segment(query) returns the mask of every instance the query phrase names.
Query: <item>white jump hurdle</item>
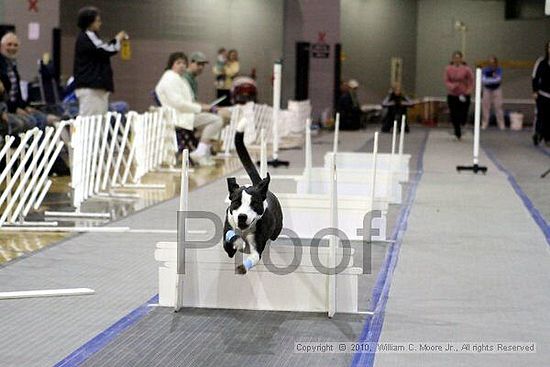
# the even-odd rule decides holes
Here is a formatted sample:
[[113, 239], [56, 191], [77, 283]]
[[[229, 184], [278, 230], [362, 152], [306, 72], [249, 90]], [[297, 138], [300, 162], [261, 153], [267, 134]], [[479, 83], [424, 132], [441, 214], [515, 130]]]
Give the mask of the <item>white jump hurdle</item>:
[[[337, 174], [333, 174], [331, 169], [327, 174], [323, 173], [320, 177], [326, 177], [328, 181], [318, 182], [307, 176], [317, 171], [310, 171], [304, 175], [302, 181], [298, 181], [301, 190], [307, 193], [276, 193], [283, 209], [285, 220], [285, 226], [294, 231], [302, 238], [313, 238], [320, 229], [329, 227], [331, 213], [329, 192], [332, 187], [336, 187], [338, 203], [338, 217], [339, 229], [351, 240], [363, 240], [362, 232], [358, 231], [364, 227], [364, 217], [370, 212], [376, 210], [381, 212], [384, 218], [391, 201], [389, 197], [373, 195], [376, 190], [377, 170], [373, 169], [370, 176], [363, 176], [368, 180], [362, 184], [367, 187], [364, 192], [351, 195], [340, 195], [340, 170], [336, 169]], [[339, 153], [331, 153], [328, 159], [337, 159]], [[376, 154], [378, 136], [376, 132], [374, 154]], [[323, 193], [310, 194], [316, 189]], [[368, 179], [372, 180], [369, 185]]]
[[[401, 203], [401, 187], [399, 183], [399, 176], [397, 172], [390, 170], [386, 167], [378, 168], [378, 154], [376, 158], [377, 169], [373, 170], [376, 152], [370, 155], [370, 164], [368, 168], [350, 169], [338, 168], [338, 195], [356, 195], [372, 197], [374, 187], [374, 197], [380, 200], [398, 204]], [[330, 185], [330, 163], [331, 153], [327, 153], [326, 158], [326, 165], [323, 167], [312, 167], [311, 137], [310, 136], [309, 125], [306, 128], [306, 162], [303, 175], [293, 177], [297, 183], [297, 193], [323, 194], [328, 193]], [[335, 132], [333, 148], [333, 153], [338, 150], [338, 132]], [[339, 115], [337, 115], [336, 124], [339, 125]], [[336, 160], [339, 161], [339, 155], [344, 153], [338, 153]], [[280, 178], [285, 176], [275, 176], [276, 179]]]
[[[402, 199], [400, 190], [395, 197], [385, 194], [388, 187], [392, 188], [397, 185], [387, 185], [385, 181], [379, 182], [378, 172], [375, 168], [362, 175], [357, 175], [355, 170], [349, 171], [341, 178], [339, 168], [337, 178], [330, 172], [330, 163], [325, 167], [321, 167], [317, 171], [311, 167], [311, 140], [309, 132], [309, 120], [306, 120], [306, 167], [303, 175], [274, 175], [271, 179], [292, 179], [297, 181], [297, 193], [283, 193], [279, 192], [276, 194], [283, 208], [285, 219], [285, 226], [294, 231], [302, 238], [313, 238], [320, 229], [330, 227], [330, 202], [328, 194], [332, 186], [333, 176], [337, 183], [337, 190], [339, 205], [338, 216], [339, 228], [350, 240], [363, 240], [362, 232], [357, 230], [364, 228], [363, 220], [366, 214], [374, 210], [380, 211], [383, 217], [379, 219], [380, 235], [375, 240], [385, 240], [385, 217], [390, 203], [398, 202]], [[334, 139], [333, 152], [328, 154], [329, 161], [338, 149], [338, 136], [339, 118], [337, 114], [336, 123], [336, 130]], [[371, 156], [372, 161], [377, 161], [378, 136], [376, 132], [374, 152]], [[261, 167], [267, 167], [267, 158], [262, 148]], [[383, 178], [393, 183], [393, 176], [387, 172]], [[249, 179], [245, 176], [240, 176], [241, 179]], [[316, 171], [322, 172], [316, 177]], [[325, 177], [327, 181], [319, 181]], [[381, 195], [374, 196], [374, 192]], [[345, 180], [350, 178], [350, 182]], [[357, 192], [352, 191], [357, 188]]]
[[[330, 318], [337, 312], [350, 313], [358, 313], [358, 276], [362, 270], [351, 265], [351, 249], [344, 251], [335, 236], [330, 236], [329, 247], [318, 247], [318, 258], [323, 265], [332, 269], [343, 259], [345, 269], [337, 275], [335, 271], [320, 272], [312, 261], [312, 248], [307, 246], [277, 245], [269, 245], [259, 264], [244, 275], [235, 274], [235, 260], [227, 257], [221, 243], [217, 243], [212, 247], [205, 249], [193, 249], [185, 248], [185, 240], [179, 244], [172, 242], [159, 242], [155, 251], [155, 258], [159, 263], [159, 302], [161, 306], [174, 307], [176, 311], [183, 307], [192, 307], [315, 312], [326, 312]], [[338, 228], [336, 188], [331, 189], [330, 202], [330, 226]], [[278, 275], [271, 270], [273, 266], [280, 268], [290, 265], [295, 260], [294, 252], [302, 249], [301, 261], [295, 264], [295, 270], [285, 275]], [[179, 207], [186, 209], [188, 205], [186, 173], [188, 161], [184, 158], [182, 180], [182, 194]], [[332, 170], [335, 174], [335, 164]], [[349, 253], [344, 257], [345, 251]]]
[[[396, 135], [395, 122], [394, 125], [394, 131], [392, 141], [392, 153], [378, 153], [377, 158], [377, 167], [382, 170], [389, 170], [399, 174], [399, 182], [408, 182], [409, 178], [409, 166], [411, 155], [403, 153], [404, 145], [405, 119], [402, 119], [401, 126], [401, 130], [399, 140], [399, 153], [395, 155], [395, 145]], [[342, 169], [351, 169], [355, 170], [360, 169], [369, 169], [372, 165], [372, 153], [354, 152], [340, 152], [338, 154], [336, 163], [339, 170]], [[327, 153], [325, 156], [325, 166], [328, 166], [329, 157]]]
[[8, 136], [5, 139], [5, 144], [0, 153], [0, 159], [6, 157], [6, 166], [0, 174], [0, 186], [5, 181], [3, 191], [0, 197], [0, 208], [4, 208], [0, 211], [0, 228], [4, 225], [20, 227], [20, 226], [37, 227], [58, 224], [54, 222], [26, 222], [25, 218], [29, 213], [31, 208], [37, 210], [41, 204], [52, 183], [47, 177], [63, 146], [60, 137], [66, 122], [61, 122], [57, 129], [50, 127], [46, 128], [44, 132], [34, 129], [20, 135], [20, 144], [16, 147], [12, 146], [16, 138]]

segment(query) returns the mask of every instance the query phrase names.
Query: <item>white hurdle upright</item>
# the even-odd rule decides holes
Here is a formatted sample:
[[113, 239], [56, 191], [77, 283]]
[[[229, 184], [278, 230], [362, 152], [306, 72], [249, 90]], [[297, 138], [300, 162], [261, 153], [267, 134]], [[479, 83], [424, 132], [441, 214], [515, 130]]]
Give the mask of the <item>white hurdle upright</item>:
[[[185, 262], [186, 258], [184, 253], [185, 249], [180, 243], [179, 237], [176, 250], [176, 265], [174, 295], [174, 309], [177, 313], [184, 304], [184, 291], [183, 293], [184, 286], [183, 282], [185, 273]], [[184, 149], [182, 156], [182, 165], [179, 207], [180, 212], [185, 212], [189, 210], [189, 199], [188, 201], [189, 189], [188, 173], [189, 165], [189, 153], [187, 149]], [[183, 231], [187, 230], [185, 222], [183, 226]]]
[[[404, 154], [405, 119], [402, 119], [401, 124], [401, 131], [399, 139], [399, 150], [397, 155], [389, 153], [379, 153], [377, 159], [378, 168], [384, 170], [391, 170], [398, 178], [398, 182], [408, 182], [409, 178], [409, 163], [411, 158], [411, 154]], [[370, 169], [372, 166], [372, 157], [371, 153], [359, 152], [340, 152], [337, 157], [337, 166], [339, 170], [344, 169]], [[325, 156], [325, 166], [328, 167], [328, 153]], [[396, 140], [393, 136], [391, 140]], [[395, 147], [394, 143], [391, 147]]]
[[[159, 263], [159, 305], [178, 309], [185, 307], [220, 308], [283, 311], [325, 312], [330, 318], [336, 313], [358, 313], [358, 277], [362, 270], [352, 266], [351, 257], [354, 251], [339, 247], [338, 239], [332, 236], [327, 247], [320, 246], [314, 250], [309, 246], [278, 244], [274, 246], [268, 245], [259, 264], [245, 275], [235, 274], [235, 259], [229, 259], [218, 240], [209, 248], [190, 248], [184, 240], [177, 242], [160, 242], [156, 244], [155, 258]], [[337, 227], [337, 200], [334, 187], [330, 202], [332, 214], [330, 224]], [[182, 178], [182, 195], [180, 199], [180, 208], [188, 208], [187, 182], [183, 173]], [[295, 269], [284, 275], [277, 274], [274, 268], [283, 268], [293, 264]], [[313, 260], [313, 254], [318, 257], [318, 261], [333, 271], [320, 271]], [[344, 264], [344, 270], [338, 273], [334, 272], [334, 265], [341, 262]], [[301, 257], [296, 256], [296, 252], [301, 253]], [[188, 167], [183, 163], [184, 170]]]
[[281, 90], [282, 68], [282, 64], [278, 62], [274, 64], [274, 78], [273, 85], [274, 89], [273, 94], [273, 109], [272, 120], [273, 142], [272, 155], [274, 161], [278, 160], [279, 140], [279, 124], [280, 110]]
[[476, 70], [475, 99], [474, 128], [473, 161], [473, 166], [456, 166], [458, 172], [465, 170], [472, 171], [476, 174], [481, 171], [484, 175], [487, 171], [487, 166], [479, 166], [479, 157], [480, 135], [481, 106], [481, 89], [482, 71], [479, 67]]

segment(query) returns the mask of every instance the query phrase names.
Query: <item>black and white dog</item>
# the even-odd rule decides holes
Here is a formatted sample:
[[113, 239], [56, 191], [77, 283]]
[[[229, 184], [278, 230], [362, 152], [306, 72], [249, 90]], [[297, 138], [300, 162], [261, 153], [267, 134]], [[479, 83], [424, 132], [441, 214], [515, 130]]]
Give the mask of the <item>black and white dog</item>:
[[243, 264], [237, 266], [237, 273], [244, 274], [257, 264], [266, 245], [269, 240], [275, 240], [279, 235], [282, 229], [282, 222], [283, 218], [280, 204], [275, 195], [268, 190], [270, 179], [269, 172], [266, 178], [262, 179], [250, 157], [244, 143], [244, 129], [247, 122], [245, 118], [239, 122], [235, 138], [235, 145], [239, 158], [252, 182], [252, 186], [239, 186], [234, 177], [227, 179], [230, 200], [231, 204], [227, 210], [224, 228], [224, 248], [231, 259], [238, 250], [244, 253]]

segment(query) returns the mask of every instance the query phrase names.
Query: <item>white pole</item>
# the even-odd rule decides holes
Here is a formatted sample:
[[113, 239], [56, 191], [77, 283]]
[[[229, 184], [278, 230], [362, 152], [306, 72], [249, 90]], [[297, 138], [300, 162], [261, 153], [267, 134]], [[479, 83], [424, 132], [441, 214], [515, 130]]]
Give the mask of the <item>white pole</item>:
[[[47, 180], [46, 184], [44, 185], [40, 194], [36, 200], [33, 206], [34, 210], [38, 210], [41, 204], [44, 199], [46, 194], [49, 190], [52, 184], [52, 182], [51, 180]], [[28, 210], [30, 209], [25, 209], [26, 212], [30, 211]]]
[[264, 179], [267, 175], [267, 145], [265, 137], [265, 128], [261, 128], [261, 146], [260, 167], [260, 176]]
[[86, 199], [90, 197], [89, 188], [91, 172], [91, 163], [93, 143], [92, 139], [93, 129], [95, 122], [95, 116], [83, 118], [85, 124], [84, 133], [85, 131], [84, 151], [85, 167], [84, 182], [84, 198]]
[[179, 210], [182, 211], [188, 210], [188, 202], [187, 198], [188, 188], [188, 160], [189, 154], [188, 149], [184, 149], [182, 153], [182, 167], [181, 174], [180, 189], [180, 193]]
[[[54, 138], [54, 142], [57, 142], [54, 153], [50, 157], [50, 151], [46, 152], [46, 157], [49, 157], [47, 165], [44, 170], [39, 169], [39, 174], [40, 176], [37, 184], [35, 186], [35, 181], [31, 182], [28, 189], [30, 188], [32, 193], [23, 211], [23, 216], [27, 215], [30, 209], [34, 204], [37, 196], [44, 184], [48, 177], [48, 175], [60, 152], [64, 145], [63, 142], [58, 141]], [[54, 146], [53, 141], [48, 149], [53, 148]], [[27, 193], [25, 193], [26, 198]]]
[[[178, 239], [177, 246], [176, 271], [175, 286], [174, 311], [178, 312], [182, 305], [183, 289], [183, 270], [185, 261], [183, 243]], [[188, 150], [184, 149], [182, 156], [182, 168], [180, 192], [179, 210], [184, 212], [188, 210], [189, 205], [188, 196], [188, 176], [189, 154]], [[186, 222], [182, 225], [184, 230], [183, 237], [185, 242]]]
[[[131, 137], [130, 150], [128, 157], [128, 163], [125, 168], [122, 177], [122, 185], [126, 185], [134, 157], [136, 146], [136, 141], [137, 137], [136, 130], [136, 125], [137, 113], [131, 110], [127, 115], [127, 124], [130, 124]], [[164, 116], [164, 114], [161, 115]], [[161, 148], [164, 149], [164, 147]]]
[[404, 115], [402, 115], [401, 125], [399, 141], [399, 150], [400, 160], [403, 153], [404, 147], [404, 140], [405, 128], [406, 116]]
[[311, 131], [311, 118], [308, 117], [306, 120], [306, 127], [305, 132], [306, 130], [305, 143], [305, 169], [306, 173], [311, 173], [312, 167], [312, 152]]
[[[124, 128], [122, 138], [120, 145], [119, 146], [117, 142], [118, 151], [118, 155], [116, 160], [112, 177], [111, 182], [111, 187], [115, 187], [117, 185], [117, 181], [120, 177], [119, 173], [120, 169], [126, 150], [130, 128], [130, 124], [127, 118]], [[147, 141], [147, 145], [155, 143], [153, 141]]]
[[[50, 149], [43, 156], [42, 154], [48, 145], [50, 145], [50, 139], [54, 131], [54, 128], [48, 127], [39, 147], [35, 146], [33, 150], [33, 157], [28, 170], [24, 174], [20, 180], [19, 184], [13, 196], [9, 201], [7, 207], [10, 212], [19, 199], [19, 202], [10, 219], [9, 222], [12, 223], [16, 221], [19, 213], [24, 205], [30, 190], [34, 187], [39, 174], [47, 161]], [[0, 223], [3, 223], [8, 218], [3, 216], [0, 219]], [[37, 170], [38, 164], [40, 166], [38, 172]], [[27, 184], [30, 178], [30, 182], [27, 186]]]
[[91, 172], [89, 188], [88, 189], [89, 195], [93, 195], [95, 192], [95, 184], [96, 178], [99, 174], [99, 160], [100, 150], [101, 126], [102, 118], [97, 118], [93, 123], [95, 130], [93, 139], [94, 145], [93, 143], [92, 164], [92, 168]]
[[473, 164], [476, 165], [478, 164], [479, 150], [480, 128], [481, 106], [481, 75], [482, 71], [479, 67], [476, 70], [475, 102], [475, 111], [474, 134], [473, 159]]
[[[12, 189], [16, 182], [19, 178], [33, 152], [34, 148], [38, 143], [42, 135], [42, 130], [37, 132], [33, 132], [34, 137], [32, 142], [29, 148], [19, 162], [19, 166], [9, 181], [4, 189], [4, 191], [0, 197], [0, 207], [4, 202], [9, 194], [10, 195]], [[3, 212], [7, 215], [11, 209], [11, 207], [7, 207]], [[0, 227], [2, 224], [4, 220], [0, 219]], [[14, 158], [17, 156], [14, 156], [11, 163], [13, 164]], [[11, 168], [11, 165], [8, 166]]]
[[7, 161], [4, 171], [0, 175], [0, 185], [9, 173], [11, 176], [11, 168], [17, 160], [20, 154], [33, 134], [33, 130], [28, 130], [23, 136], [19, 145], [13, 153], [7, 152], [12, 155], [8, 158], [7, 156], [6, 163]]
[[310, 193], [312, 165], [312, 155], [311, 132], [311, 118], [308, 117], [306, 120], [306, 125], [305, 129], [306, 133], [305, 140], [305, 167], [304, 174], [306, 181], [306, 193]]
[[[332, 318], [336, 311], [336, 296], [337, 292], [336, 285], [336, 275], [335, 271], [336, 263], [336, 254], [338, 241], [338, 237], [332, 234], [329, 240], [329, 268], [333, 270], [328, 275], [328, 317]], [[331, 216], [330, 223], [332, 228], [338, 228], [337, 184], [336, 156], [337, 152], [333, 152], [330, 156], [330, 178], [331, 182], [330, 187], [330, 210]]]
[[278, 159], [279, 140], [278, 130], [279, 120], [280, 107], [281, 91], [281, 85], [282, 67], [281, 63], [274, 63], [274, 79], [273, 102], [273, 120], [272, 124], [273, 134], [273, 159], [276, 160]]
[[397, 120], [394, 120], [392, 136], [392, 151], [391, 149], [392, 156], [395, 152], [396, 141], [397, 133]]
[[336, 114], [335, 123], [335, 129], [333, 145], [333, 153], [337, 153], [338, 151], [338, 142], [339, 136], [340, 118], [340, 114], [338, 113]]
[[75, 296], [96, 294], [94, 290], [89, 288], [75, 288], [73, 289], [62, 289], [40, 290], [18, 291], [0, 292], [0, 300], [7, 299], [36, 298], [47, 297]]
[[89, 232], [94, 233], [122, 233], [131, 231], [129, 227], [30, 227], [18, 226], [16, 227], [2, 227], [2, 231], [9, 232], [62, 232], [81, 233], [85, 233]]
[[101, 187], [102, 190], [106, 190], [109, 179], [109, 175], [111, 168], [114, 154], [115, 144], [118, 138], [118, 133], [121, 121], [121, 115], [116, 116], [115, 124], [114, 128], [111, 128], [111, 114], [109, 113], [106, 117], [106, 124], [105, 128], [110, 130], [111, 136], [111, 140], [110, 144], [107, 158], [107, 162], [105, 166], [105, 173]]
[[378, 132], [375, 132], [374, 139], [373, 153], [372, 164], [372, 177], [371, 184], [372, 188], [371, 195], [371, 210], [374, 210], [375, 195], [376, 183], [377, 160], [378, 146]]
[[0, 151], [0, 160], [2, 159], [13, 143], [15, 139], [15, 137], [11, 136], [6, 136], [4, 145], [2, 149]]

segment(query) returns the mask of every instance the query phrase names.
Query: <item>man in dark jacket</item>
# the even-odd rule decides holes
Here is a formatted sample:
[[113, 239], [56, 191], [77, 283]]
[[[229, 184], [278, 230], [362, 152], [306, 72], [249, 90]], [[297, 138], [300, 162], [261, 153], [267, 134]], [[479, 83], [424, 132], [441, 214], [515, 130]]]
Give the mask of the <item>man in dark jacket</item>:
[[103, 41], [99, 38], [98, 33], [102, 24], [99, 11], [96, 7], [85, 7], [80, 10], [78, 16], [78, 26], [81, 31], [78, 36], [75, 44], [74, 73], [76, 91], [75, 92], [79, 102], [79, 114], [85, 116], [103, 114], [108, 111], [108, 102], [109, 94], [114, 91], [113, 74], [110, 62], [110, 57], [116, 54], [120, 49], [121, 41], [128, 38], [127, 32], [122, 31], [117, 34], [114, 39], [107, 43]]
[[19, 49], [19, 44], [17, 36], [13, 32], [9, 32], [4, 35], [0, 41], [0, 80], [5, 90], [5, 101], [7, 109], [6, 113], [17, 115], [19, 120], [23, 120], [25, 124], [24, 128], [38, 127], [43, 129], [48, 122], [53, 123], [57, 118], [52, 115], [47, 115], [36, 109], [29, 106], [22, 96], [20, 86], [20, 76], [17, 67], [16, 57]]
[[361, 111], [359, 102], [357, 96], [357, 92], [359, 84], [355, 79], [351, 79], [342, 86], [342, 93], [338, 101], [336, 110], [340, 115], [340, 130], [356, 130], [360, 129]]
[[[390, 92], [386, 97], [382, 103], [382, 107], [387, 109], [384, 119], [383, 126], [381, 130], [384, 133], [389, 133], [393, 126], [394, 121], [397, 120], [399, 126], [401, 126], [401, 119], [403, 115], [406, 115], [408, 107], [412, 105], [411, 100], [406, 96], [402, 94], [401, 87], [399, 83], [395, 83], [392, 88]], [[409, 127], [406, 120], [405, 131], [407, 134], [409, 131]]]
[[536, 115], [535, 132], [533, 136], [533, 144], [538, 145], [541, 140], [545, 140], [546, 144], [550, 144], [550, 41], [545, 44], [545, 56], [540, 58], [536, 61], [532, 76], [532, 84], [533, 96], [536, 102]]

